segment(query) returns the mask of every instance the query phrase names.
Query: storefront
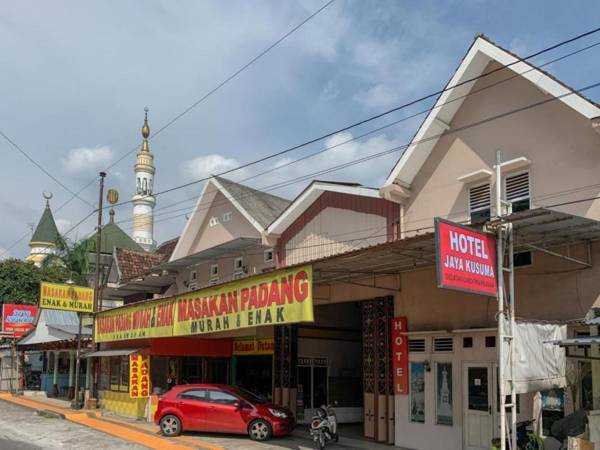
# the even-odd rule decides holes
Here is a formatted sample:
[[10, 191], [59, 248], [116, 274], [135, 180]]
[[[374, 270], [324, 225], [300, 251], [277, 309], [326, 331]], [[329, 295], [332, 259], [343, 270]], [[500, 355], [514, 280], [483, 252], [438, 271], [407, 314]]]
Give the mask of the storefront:
[[131, 398], [131, 380], [128, 376], [129, 360], [133, 355], [149, 355], [151, 390], [156, 396], [178, 384], [203, 383], [237, 383], [268, 398], [273, 398], [273, 383], [272, 379], [274, 346], [273, 331], [275, 325], [313, 320], [312, 297], [312, 273], [309, 265], [298, 268], [274, 272], [172, 297], [142, 302], [102, 312], [96, 318], [95, 341], [101, 345], [100, 351], [89, 354], [101, 360], [95, 378], [98, 387], [100, 406], [131, 417], [151, 417], [150, 404], [156, 403], [150, 398]]

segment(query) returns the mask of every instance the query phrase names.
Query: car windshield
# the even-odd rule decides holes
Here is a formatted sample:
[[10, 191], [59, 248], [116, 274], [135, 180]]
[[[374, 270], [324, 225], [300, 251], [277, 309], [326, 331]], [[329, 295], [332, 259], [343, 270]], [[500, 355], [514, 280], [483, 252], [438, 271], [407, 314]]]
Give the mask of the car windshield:
[[233, 389], [235, 393], [246, 400], [256, 404], [262, 404], [267, 403], [267, 401], [263, 396], [256, 394], [238, 386], [235, 386]]

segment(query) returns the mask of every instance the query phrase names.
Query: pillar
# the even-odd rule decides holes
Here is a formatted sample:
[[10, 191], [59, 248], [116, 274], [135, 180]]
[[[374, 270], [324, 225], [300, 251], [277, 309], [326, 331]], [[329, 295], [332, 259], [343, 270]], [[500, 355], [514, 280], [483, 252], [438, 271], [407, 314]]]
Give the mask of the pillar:
[[75, 363], [75, 353], [72, 349], [69, 352], [69, 370], [68, 393], [68, 399], [73, 399], [74, 397], [74, 379], [75, 371], [74, 373]]
[[91, 363], [90, 358], [86, 358], [82, 360], [85, 361], [86, 368], [85, 381], [85, 388], [88, 389], [89, 389], [90, 383], [90, 373]]
[[275, 327], [274, 332], [274, 343], [275, 345], [273, 358], [274, 362], [273, 370], [274, 390], [273, 395], [275, 403], [286, 406], [296, 415], [297, 375], [298, 343], [298, 327], [295, 325], [280, 325]]
[[52, 396], [54, 397], [58, 397], [59, 393], [58, 384], [58, 373], [59, 361], [60, 353], [61, 352], [57, 351], [53, 353], [54, 357], [53, 368], [53, 387]]

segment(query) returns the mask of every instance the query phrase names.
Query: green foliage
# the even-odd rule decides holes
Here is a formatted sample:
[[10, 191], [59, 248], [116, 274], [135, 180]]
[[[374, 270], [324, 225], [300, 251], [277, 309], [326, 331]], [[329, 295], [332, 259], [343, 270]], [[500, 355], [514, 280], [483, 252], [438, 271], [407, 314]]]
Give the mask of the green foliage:
[[88, 284], [87, 279], [90, 270], [89, 263], [89, 253], [93, 251], [95, 241], [91, 238], [78, 241], [72, 243], [60, 235], [57, 242], [57, 250], [55, 255], [48, 256], [42, 263], [42, 268], [62, 267], [69, 275], [72, 280], [78, 285], [86, 286]]
[[16, 259], [8, 259], [0, 262], [0, 304], [5, 303], [28, 304], [37, 304], [39, 300], [40, 281], [44, 281], [62, 283], [68, 279], [69, 274], [64, 267], [58, 266], [51, 266], [38, 268], [32, 263], [26, 262]]

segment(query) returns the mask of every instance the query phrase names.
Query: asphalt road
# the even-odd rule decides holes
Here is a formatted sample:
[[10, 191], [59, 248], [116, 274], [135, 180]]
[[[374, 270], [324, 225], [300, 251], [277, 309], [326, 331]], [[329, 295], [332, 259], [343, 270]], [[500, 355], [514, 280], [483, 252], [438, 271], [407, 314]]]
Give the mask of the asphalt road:
[[0, 401], [0, 449], [5, 450], [71, 450], [90, 449], [131, 450], [146, 449], [146, 447], [131, 443], [106, 434], [62, 419], [42, 417], [29, 409], [6, 402]]

